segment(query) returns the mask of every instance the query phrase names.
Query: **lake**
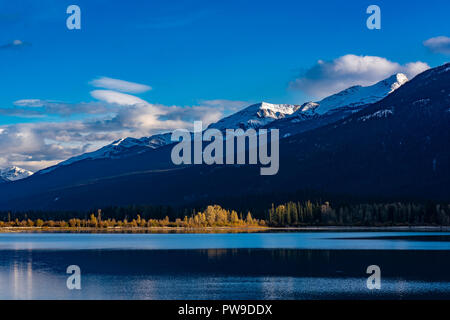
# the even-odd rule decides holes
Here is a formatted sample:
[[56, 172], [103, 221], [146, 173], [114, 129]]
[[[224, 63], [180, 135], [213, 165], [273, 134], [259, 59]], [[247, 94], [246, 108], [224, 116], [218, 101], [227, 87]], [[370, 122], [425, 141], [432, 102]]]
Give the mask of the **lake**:
[[[292, 232], [268, 233], [201, 234], [101, 234], [79, 233], [0, 233], [0, 299], [408, 299], [413, 298], [450, 299], [450, 232]], [[78, 265], [81, 270], [81, 290], [69, 290], [65, 283], [69, 276], [66, 272], [68, 265]], [[365, 272], [369, 265], [378, 265], [381, 271], [381, 290], [369, 290], [365, 284], [370, 275]]]

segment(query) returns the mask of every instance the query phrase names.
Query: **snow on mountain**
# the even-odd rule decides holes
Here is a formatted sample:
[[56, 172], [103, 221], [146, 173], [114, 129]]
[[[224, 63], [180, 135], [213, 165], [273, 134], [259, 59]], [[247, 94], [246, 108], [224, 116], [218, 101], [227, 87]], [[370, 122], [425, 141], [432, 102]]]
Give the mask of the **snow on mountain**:
[[23, 179], [28, 177], [32, 175], [34, 173], [33, 172], [14, 166], [9, 167], [4, 169], [0, 169], [0, 179], [7, 181], [15, 181]]
[[325, 98], [317, 103], [318, 105], [316, 112], [320, 114], [324, 114], [334, 109], [342, 107], [356, 107], [377, 102], [391, 93], [408, 81], [408, 78], [403, 73], [398, 73], [371, 86], [353, 86], [338, 93]]
[[[287, 133], [292, 134], [302, 132], [307, 128], [312, 128], [332, 122], [358, 111], [365, 106], [379, 101], [397, 89], [409, 80], [403, 73], [398, 73], [371, 86], [354, 86], [346, 89], [338, 93], [325, 98], [317, 102], [308, 102], [304, 104], [295, 112], [288, 116], [283, 120], [274, 122], [272, 126], [287, 129], [286, 126], [291, 126]], [[293, 128], [292, 126], [308, 120], [308, 125], [304, 128]], [[315, 121], [317, 126], [311, 122]]]
[[273, 104], [262, 102], [250, 106], [215, 123], [211, 124], [208, 128], [214, 128], [222, 131], [226, 129], [235, 129], [240, 128], [245, 130], [249, 128], [253, 128], [255, 129], [266, 125], [276, 120], [281, 119], [298, 111], [302, 107], [298, 105], [284, 104]]
[[371, 119], [382, 118], [386, 118], [391, 115], [393, 114], [393, 110], [389, 109], [383, 109], [385, 110], [380, 110], [368, 115], [360, 117], [358, 120], [363, 121], [363, 122]]
[[149, 149], [154, 149], [171, 143], [171, 133], [166, 133], [162, 134], [158, 134], [153, 136], [140, 138], [139, 139], [128, 137], [129, 138], [120, 139], [95, 151], [86, 153], [73, 157], [54, 166], [39, 171], [40, 174], [50, 172], [58, 167], [68, 165], [79, 161], [110, 158], [110, 159], [119, 158], [141, 153]]
[[317, 116], [316, 110], [319, 106], [319, 104], [315, 102], [309, 102], [302, 104], [297, 110], [297, 111], [291, 114], [286, 116], [284, 119], [293, 123], [297, 123], [303, 121], [303, 120], [307, 120]]
[[[278, 124], [283, 119], [293, 124], [321, 117], [323, 115], [344, 108], [352, 110], [358, 107], [379, 101], [408, 81], [407, 77], [403, 74], [399, 73], [390, 77], [371, 86], [354, 86], [326, 98], [318, 102], [308, 102], [301, 105], [283, 104], [273, 104], [265, 102], [254, 104], [246, 108], [220, 120], [212, 124], [207, 128], [214, 128], [223, 131], [227, 129], [236, 129], [240, 128], [246, 130], [250, 128], [270, 127], [271, 123]], [[110, 158], [120, 158], [144, 152], [149, 149], [154, 149], [171, 143], [171, 132], [138, 139], [134, 138], [126, 138], [118, 140], [95, 151], [87, 153], [74, 157], [62, 162], [55, 166], [39, 171], [39, 173], [46, 173], [52, 171], [58, 167], [71, 164], [79, 161]]]
[[[276, 128], [280, 130], [282, 138], [290, 136], [321, 127], [345, 118], [361, 110], [371, 104], [381, 100], [407, 82], [408, 80], [404, 74], [399, 73], [394, 75], [371, 86], [364, 87], [362, 86], [354, 86], [326, 98], [317, 102], [309, 102], [304, 104], [294, 113], [271, 123], [265, 128]], [[387, 117], [388, 113], [383, 115]]]

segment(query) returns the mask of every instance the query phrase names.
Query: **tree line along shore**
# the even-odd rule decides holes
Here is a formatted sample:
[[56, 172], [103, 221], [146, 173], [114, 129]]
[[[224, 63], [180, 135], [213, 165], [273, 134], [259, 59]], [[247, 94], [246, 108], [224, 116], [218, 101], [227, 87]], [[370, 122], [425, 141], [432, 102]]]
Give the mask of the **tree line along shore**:
[[405, 226], [450, 226], [450, 205], [428, 203], [424, 204], [410, 203], [383, 203], [338, 205], [334, 207], [328, 202], [291, 202], [276, 205], [272, 205], [265, 213], [263, 217], [255, 217], [251, 211], [243, 212], [223, 208], [219, 205], [210, 205], [202, 210], [193, 210], [189, 214], [187, 209], [175, 210], [168, 207], [137, 206], [100, 208], [95, 213], [63, 212], [42, 212], [38, 211], [20, 212], [6, 212], [0, 213], [0, 228], [17, 228], [74, 229], [90, 228], [95, 229], [120, 228], [128, 229], [141, 228], [193, 228], [197, 229], [216, 228], [270, 228], [321, 226], [345, 226], [368, 227]]

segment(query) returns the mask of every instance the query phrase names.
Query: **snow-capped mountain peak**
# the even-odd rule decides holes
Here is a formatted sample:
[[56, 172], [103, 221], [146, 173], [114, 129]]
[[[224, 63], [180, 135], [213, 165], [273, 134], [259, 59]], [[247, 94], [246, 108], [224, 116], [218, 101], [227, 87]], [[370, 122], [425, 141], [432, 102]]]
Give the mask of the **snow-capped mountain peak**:
[[391, 91], [388, 93], [391, 93], [407, 82], [409, 81], [406, 75], [402, 73], [398, 73], [383, 81], [387, 81], [387, 85], [389, 85], [390, 82], [391, 84]]
[[273, 104], [265, 102], [261, 102], [250, 106], [217, 122], [210, 125], [209, 128], [213, 128], [221, 130], [243, 128], [241, 129], [255, 128], [255, 129], [266, 125], [274, 121], [285, 117], [292, 114], [302, 107], [298, 105], [284, 104]]
[[304, 112], [308, 112], [315, 111], [315, 110], [319, 105], [318, 103], [314, 102], [306, 102], [308, 103], [304, 103], [301, 107], [301, 111]]
[[15, 166], [11, 166], [9, 167], [4, 169], [0, 169], [0, 178], [7, 181], [15, 181], [23, 179], [28, 177], [32, 175], [34, 173], [32, 172]]
[[400, 87], [408, 81], [408, 78], [403, 73], [397, 73], [388, 78], [370, 86], [353, 86], [340, 92], [325, 98], [316, 103], [320, 106], [316, 107], [316, 112], [320, 114], [324, 114], [331, 110], [343, 107], [356, 107], [376, 102], [382, 99]]
[[170, 133], [163, 134], [159, 134], [148, 137], [143, 137], [138, 139], [130, 137], [120, 139], [115, 141], [106, 147], [110, 147], [104, 150], [106, 152], [111, 151], [113, 152], [119, 149], [127, 149], [135, 147], [146, 147], [154, 149], [160, 146], [167, 144], [167, 142], [170, 142]]

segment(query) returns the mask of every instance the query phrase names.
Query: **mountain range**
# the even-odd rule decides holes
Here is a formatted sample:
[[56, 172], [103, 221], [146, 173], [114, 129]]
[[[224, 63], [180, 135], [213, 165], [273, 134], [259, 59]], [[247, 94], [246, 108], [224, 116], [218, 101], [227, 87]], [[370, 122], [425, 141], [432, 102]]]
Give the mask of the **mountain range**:
[[229, 128], [277, 128], [281, 130], [279, 174], [272, 176], [259, 176], [259, 166], [220, 166], [216, 165], [176, 166], [170, 162], [170, 133], [139, 139], [129, 138], [117, 141], [97, 151], [70, 159], [54, 167], [45, 169], [23, 180], [0, 185], [0, 209], [63, 209], [67, 210], [88, 209], [110, 205], [149, 204], [182, 204], [217, 200], [228, 197], [249, 197], [256, 194], [267, 195], [305, 190], [313, 190], [320, 193], [350, 195], [354, 197], [426, 199], [450, 200], [450, 154], [448, 146], [450, 139], [450, 63], [427, 71], [409, 81], [400, 73], [369, 87], [355, 86], [317, 102], [309, 102], [302, 105], [276, 105], [265, 103], [255, 104], [210, 126], [221, 130]]
[[[407, 77], [401, 72], [371, 86], [354, 86], [326, 98], [318, 102], [307, 102], [302, 105], [280, 104], [273, 104], [265, 102], [257, 103], [209, 125], [209, 127], [223, 131], [227, 129], [236, 129], [240, 128], [245, 130], [250, 128], [257, 129], [262, 127], [267, 128], [279, 128], [284, 127], [283, 123], [296, 123], [302, 120], [310, 120], [326, 114], [326, 119], [333, 119], [337, 116], [343, 117], [350, 111], [352, 112], [363, 106], [380, 100], [408, 81]], [[69, 165], [83, 160], [112, 159], [131, 156], [144, 152], [149, 149], [156, 149], [171, 143], [171, 133], [164, 133], [138, 139], [130, 137], [118, 140], [96, 151], [87, 153], [71, 158], [56, 165], [40, 171], [39, 174], [50, 172], [59, 167]], [[285, 122], [276, 121], [286, 119]]]

